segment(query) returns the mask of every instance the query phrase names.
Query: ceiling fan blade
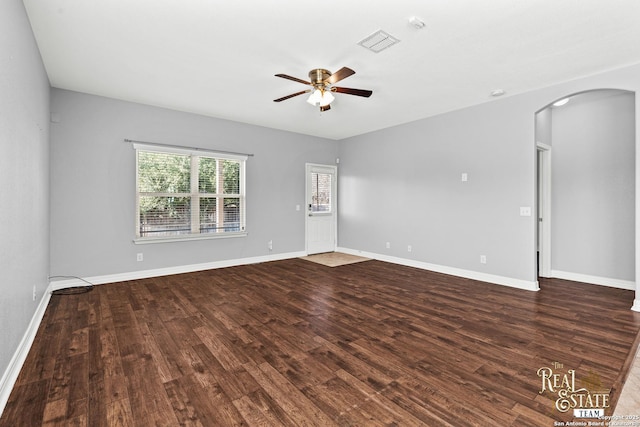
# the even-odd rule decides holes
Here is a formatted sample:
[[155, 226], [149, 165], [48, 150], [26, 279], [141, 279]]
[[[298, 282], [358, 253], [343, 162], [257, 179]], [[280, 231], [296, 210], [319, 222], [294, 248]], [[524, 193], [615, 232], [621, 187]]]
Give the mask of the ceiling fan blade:
[[296, 96], [311, 92], [311, 89], [307, 89], [309, 90], [306, 90], [295, 93], [285, 96], [281, 98], [275, 99], [274, 102], [280, 102]]
[[297, 82], [308, 85], [311, 85], [311, 83], [307, 81], [294, 77], [284, 74], [275, 74], [276, 77], [279, 77]]
[[331, 87], [331, 91], [335, 92], [365, 97], [369, 97], [374, 93], [370, 90], [355, 89], [351, 88], [337, 87]]
[[320, 106], [320, 111], [322, 112], [327, 111], [331, 109], [330, 105], [325, 105], [327, 106]]
[[334, 84], [343, 79], [355, 74], [355, 71], [347, 67], [344, 67], [334, 73], [328, 78], [325, 81], [325, 83], [332, 84]]

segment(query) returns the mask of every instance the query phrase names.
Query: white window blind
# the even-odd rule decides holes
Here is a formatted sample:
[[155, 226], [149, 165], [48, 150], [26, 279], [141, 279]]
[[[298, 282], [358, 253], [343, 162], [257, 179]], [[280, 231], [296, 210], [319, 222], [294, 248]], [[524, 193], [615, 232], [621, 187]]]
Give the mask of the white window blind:
[[246, 156], [177, 148], [167, 148], [134, 143], [137, 163], [136, 196], [136, 240], [181, 239], [191, 237], [228, 237], [245, 234], [245, 172]]

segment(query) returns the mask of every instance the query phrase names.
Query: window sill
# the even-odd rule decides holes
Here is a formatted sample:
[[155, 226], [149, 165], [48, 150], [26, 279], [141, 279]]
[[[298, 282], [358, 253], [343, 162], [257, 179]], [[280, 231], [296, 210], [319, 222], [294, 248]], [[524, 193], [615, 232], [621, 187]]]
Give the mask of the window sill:
[[145, 244], [166, 243], [184, 241], [208, 240], [215, 239], [234, 238], [247, 236], [248, 232], [229, 232], [225, 233], [208, 233], [200, 235], [181, 235], [173, 237], [140, 237], [133, 240], [134, 244]]

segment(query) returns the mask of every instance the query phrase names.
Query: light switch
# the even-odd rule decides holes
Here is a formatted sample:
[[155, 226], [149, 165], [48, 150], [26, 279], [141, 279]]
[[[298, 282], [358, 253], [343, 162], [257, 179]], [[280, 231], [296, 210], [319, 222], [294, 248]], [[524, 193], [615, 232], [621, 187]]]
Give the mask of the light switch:
[[467, 182], [468, 180], [468, 174], [466, 173], [462, 173], [461, 177], [461, 181], [463, 182]]
[[531, 207], [520, 207], [520, 216], [531, 216]]

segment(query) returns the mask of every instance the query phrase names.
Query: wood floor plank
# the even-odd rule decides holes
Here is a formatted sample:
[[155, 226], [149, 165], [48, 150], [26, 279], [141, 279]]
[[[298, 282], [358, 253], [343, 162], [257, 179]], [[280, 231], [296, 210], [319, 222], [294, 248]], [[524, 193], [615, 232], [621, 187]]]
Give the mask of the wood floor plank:
[[88, 353], [70, 356], [71, 361], [70, 365], [71, 373], [70, 378], [67, 415], [69, 418], [86, 417], [88, 411], [89, 389], [89, 370]]
[[[379, 371], [376, 367], [369, 365], [357, 355], [350, 352], [351, 348], [346, 345], [339, 345], [331, 343], [319, 337], [318, 341], [323, 343], [323, 346], [313, 350], [311, 353], [313, 357], [321, 361], [321, 362], [337, 372], [342, 369], [364, 382], [368, 383], [373, 387], [380, 390], [393, 381], [393, 377], [384, 372]], [[389, 371], [385, 366], [384, 370]]]
[[138, 327], [143, 339], [144, 347], [144, 352], [150, 355], [156, 366], [162, 382], [167, 382], [181, 377], [187, 369], [179, 352], [179, 348], [173, 340], [163, 323], [159, 324], [139, 322]]
[[242, 397], [233, 401], [233, 404], [247, 422], [248, 425], [255, 426], [278, 426], [282, 424], [275, 419], [269, 417], [247, 396], [242, 396]]
[[373, 389], [367, 384], [345, 371], [341, 370], [337, 372], [337, 377], [358, 391], [367, 397], [358, 404], [354, 405], [348, 412], [342, 413], [338, 419], [350, 419], [344, 416], [351, 413], [372, 414], [368, 417], [369, 423], [375, 421], [376, 423], [381, 422], [385, 425], [413, 425], [417, 426], [422, 424], [421, 420], [411, 413], [407, 411], [402, 407], [386, 397], [386, 392], [393, 383], [386, 387], [380, 390]]
[[188, 394], [177, 380], [173, 380], [164, 383], [164, 386], [177, 418], [180, 425], [187, 426], [197, 426], [202, 427], [203, 425], [198, 417], [197, 411], [190, 400]]
[[336, 424], [306, 397], [301, 391], [296, 388], [268, 363], [264, 363], [258, 366], [246, 363], [245, 368], [262, 388], [267, 392], [288, 415], [292, 419], [300, 426], [332, 426]]
[[0, 426], [84, 426], [326, 426], [545, 426], [572, 420], [572, 414], [555, 410], [556, 393], [542, 393], [538, 368], [557, 365], [562, 373], [575, 368], [578, 385], [606, 391], [623, 383], [631, 351], [640, 328], [640, 314], [630, 310], [635, 294], [629, 291], [553, 279], [540, 279], [540, 292], [530, 292], [372, 260], [334, 268], [294, 259], [95, 286], [88, 294], [53, 296], [0, 421]]
[[157, 371], [150, 356], [146, 356], [140, 359], [129, 356], [123, 360], [123, 367], [128, 383], [128, 393], [132, 416], [136, 425], [174, 426], [178, 424], [176, 417], [168, 397], [162, 383], [157, 375]]
[[190, 422], [199, 422], [205, 426], [212, 426], [217, 425], [228, 426], [239, 426], [247, 424], [240, 413], [221, 387], [218, 386], [203, 388], [198, 381], [191, 375], [187, 375], [176, 381], [184, 392], [182, 399], [187, 401], [194, 408], [195, 416]]
[[[12, 392], [12, 396], [19, 397], [12, 399], [10, 397], [0, 418], [0, 426], [4, 427], [25, 426], [36, 426], [43, 425], [47, 400], [46, 399], [50, 385], [50, 379], [45, 379], [37, 381], [30, 382], [16, 386]], [[63, 400], [61, 404], [66, 406], [66, 400]]]
[[62, 425], [66, 422], [67, 418], [67, 413], [68, 401], [65, 399], [58, 399], [60, 400], [51, 401], [47, 403], [44, 409], [42, 424], [49, 426], [58, 425]]
[[329, 415], [332, 419], [337, 421], [353, 409], [361, 405], [370, 399], [370, 395], [365, 391], [359, 390], [337, 376], [333, 376], [331, 379], [319, 384], [305, 387], [302, 392], [319, 407], [324, 412]]
[[295, 422], [285, 410], [280, 406], [277, 403], [271, 395], [267, 393], [264, 389], [261, 388], [251, 393], [247, 396], [251, 403], [253, 409], [257, 409], [272, 425], [291, 427], [297, 427], [299, 424]]
[[[126, 386], [126, 378], [122, 366], [122, 361], [117, 340], [115, 328], [111, 317], [101, 318], [96, 329], [97, 338], [93, 335], [90, 336], [90, 343], [95, 341], [95, 345], [90, 345], [90, 361], [93, 361], [92, 368], [92, 378], [99, 377], [104, 383], [104, 393], [100, 395], [100, 399], [108, 403], [128, 397]], [[105, 313], [104, 312], [101, 306], [101, 313]]]
[[229, 343], [224, 341], [224, 337], [217, 336], [209, 329], [202, 327], [196, 329], [194, 332], [199, 336], [202, 342], [214, 356], [223, 367], [225, 370], [232, 371], [242, 368], [243, 363], [248, 361], [237, 351], [234, 351], [233, 346]]
[[50, 378], [51, 382], [50, 389], [45, 397], [47, 401], [63, 400], [67, 401], [69, 394], [69, 385], [71, 381], [71, 360], [68, 351], [73, 332], [71, 323], [66, 323], [63, 330], [60, 346], [57, 353], [50, 354], [56, 361], [55, 368]]
[[123, 399], [117, 400], [107, 403], [106, 419], [99, 421], [104, 424], [91, 423], [90, 425], [93, 426], [104, 425], [110, 427], [126, 427], [135, 425], [128, 397]]
[[220, 386], [227, 396], [232, 400], [236, 400], [257, 390], [259, 387], [251, 375], [242, 367], [232, 370], [227, 370], [209, 350], [204, 344], [192, 348], [203, 363], [203, 373], [195, 372], [195, 377], [200, 383], [203, 388]]

